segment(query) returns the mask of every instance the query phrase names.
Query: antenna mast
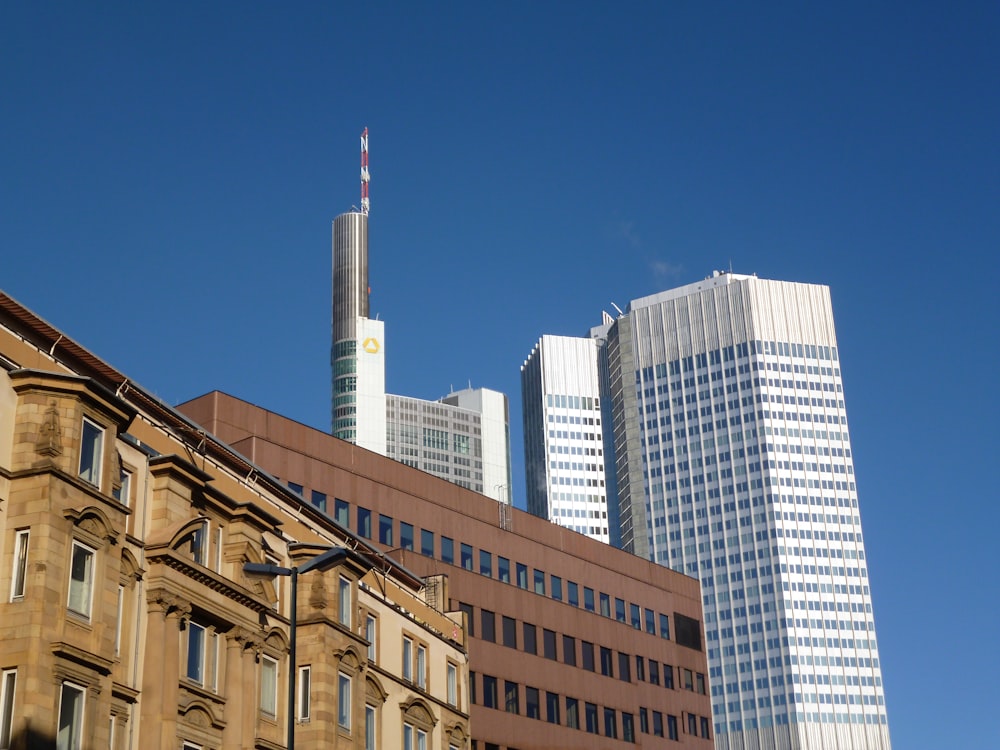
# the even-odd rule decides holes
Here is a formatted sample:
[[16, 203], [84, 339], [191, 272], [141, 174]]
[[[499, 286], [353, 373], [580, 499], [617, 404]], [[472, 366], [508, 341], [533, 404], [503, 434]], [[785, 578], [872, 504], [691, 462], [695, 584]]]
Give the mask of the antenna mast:
[[369, 191], [369, 185], [370, 177], [368, 163], [368, 129], [365, 127], [361, 136], [361, 212], [366, 215], [369, 213], [370, 206]]

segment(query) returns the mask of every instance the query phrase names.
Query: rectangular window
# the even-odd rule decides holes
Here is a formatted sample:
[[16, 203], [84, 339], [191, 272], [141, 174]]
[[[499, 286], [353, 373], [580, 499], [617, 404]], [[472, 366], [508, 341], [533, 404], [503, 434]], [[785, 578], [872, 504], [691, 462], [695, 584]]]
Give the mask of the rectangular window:
[[348, 628], [352, 627], [352, 601], [351, 580], [343, 576], [339, 576], [338, 593], [338, 620], [340, 624]]
[[617, 722], [616, 711], [611, 708], [604, 708], [604, 733], [606, 737], [617, 739]]
[[667, 615], [661, 613], [659, 616], [659, 626], [660, 636], [665, 639], [669, 639], [670, 637], [669, 620]]
[[95, 486], [100, 487], [104, 429], [86, 417], [82, 421], [81, 454], [80, 452], [79, 475], [82, 479]]
[[496, 642], [495, 631], [495, 613], [487, 610], [480, 610], [481, 618], [481, 639], [491, 642]]
[[517, 586], [522, 589], [528, 589], [527, 570], [527, 566], [521, 563], [516, 563], [516, 568]]
[[672, 665], [664, 663], [663, 665], [664, 687], [671, 689], [674, 689], [674, 669]]
[[563, 635], [563, 660], [565, 664], [572, 666], [576, 666], [576, 640], [571, 636]]
[[365, 633], [365, 637], [368, 642], [367, 653], [367, 658], [371, 661], [377, 661], [377, 621], [374, 615], [369, 614], [366, 616]]
[[639, 711], [640, 723], [640, 729], [641, 733], [648, 734], [649, 730], [648, 709], [644, 707], [640, 707]]
[[412, 524], [400, 521], [400, 548], [404, 550], [408, 550], [412, 551], [414, 548], [414, 528]]
[[473, 606], [459, 601], [459, 608], [465, 615], [465, 625], [467, 633], [469, 637], [475, 637], [476, 633], [475, 628], [474, 611]]
[[652, 713], [653, 723], [653, 735], [659, 737], [664, 737], [663, 718], [662, 713], [654, 710]]
[[373, 706], [366, 704], [365, 709], [365, 750], [376, 750], [376, 710]]
[[[672, 740], [679, 740], [678, 724], [678, 720], [676, 716], [672, 715], [667, 715], [668, 738]], [[662, 726], [661, 728], [661, 732], [660, 736], [662, 736]]]
[[586, 641], [581, 641], [582, 668], [588, 671], [595, 672], [594, 644]]
[[339, 524], [345, 528], [349, 528], [349, 503], [346, 501], [339, 498], [335, 498], [335, 509], [334, 520]]
[[545, 572], [540, 570], [534, 569], [534, 591], [536, 594], [545, 595]]
[[311, 666], [300, 666], [298, 672], [297, 698], [298, 706], [298, 720], [301, 722], [309, 722], [311, 711]]
[[25, 589], [29, 535], [29, 530], [18, 530], [15, 536], [11, 592], [10, 597], [12, 601], [23, 597], [25, 593]]
[[434, 532], [426, 529], [421, 529], [421, 554], [428, 557], [433, 558], [434, 556]]
[[595, 612], [595, 605], [594, 590], [588, 587], [584, 587], [584, 607], [586, 611]]
[[450, 564], [454, 564], [454, 540], [445, 536], [441, 536], [441, 560], [446, 563]]
[[413, 666], [412, 662], [413, 656], [413, 640], [407, 637], [403, 637], [402, 664], [402, 675], [404, 680], [412, 683], [413, 677]]
[[473, 548], [469, 545], [465, 543], [461, 543], [460, 548], [460, 552], [461, 556], [460, 561], [462, 567], [468, 570], [473, 570]]
[[476, 691], [476, 681], [477, 677], [476, 673], [470, 670], [469, 675], [469, 681], [468, 681], [470, 696], [470, 704], [477, 704]]
[[532, 687], [526, 687], [526, 706], [528, 718], [540, 719], [540, 704], [539, 689]]
[[558, 601], [562, 601], [563, 597], [562, 584], [562, 578], [557, 576], [553, 575], [550, 576], [551, 590], [551, 598]]
[[519, 714], [519, 686], [516, 682], [505, 681], [505, 708], [506, 712], [514, 714]]
[[418, 644], [416, 652], [416, 683], [418, 688], [422, 689], [426, 689], [427, 683], [427, 677], [426, 673], [427, 667], [427, 651], [425, 646]]
[[502, 616], [502, 629], [503, 645], [512, 648], [517, 648], [516, 639], [516, 619], [506, 616]]
[[692, 670], [684, 668], [682, 669], [683, 685], [683, 690], [694, 691], [694, 679]]
[[543, 629], [543, 654], [546, 659], [557, 660], [556, 647], [556, 634], [554, 631], [547, 629]]
[[209, 534], [209, 523], [206, 521], [196, 527], [190, 534], [190, 551], [193, 561], [200, 565], [206, 565], [208, 558]]
[[382, 514], [379, 515], [379, 543], [389, 547], [394, 547], [393, 534], [393, 518]]
[[484, 707], [494, 709], [498, 708], [497, 679], [493, 676], [484, 674], [482, 677], [483, 681], [483, 690], [482, 694]]
[[481, 549], [479, 554], [480, 564], [480, 574], [488, 577], [492, 577], [492, 554], [488, 551]]
[[546, 722], [554, 724], [560, 724], [560, 706], [559, 695], [555, 693], [546, 691]]
[[607, 617], [611, 617], [610, 598], [608, 594], [601, 592], [600, 595], [600, 615]]
[[56, 750], [81, 750], [83, 735], [83, 727], [85, 688], [65, 681], [61, 687], [56, 742]]
[[695, 691], [700, 694], [705, 695], [706, 693], [706, 688], [705, 675], [701, 673], [696, 673], [695, 687]]
[[358, 505], [357, 510], [357, 533], [363, 538], [368, 539], [372, 539], [372, 530], [371, 511]]
[[640, 613], [641, 611], [639, 606], [635, 604], [630, 604], [630, 616], [631, 626], [637, 630], [642, 628]]
[[567, 592], [568, 596], [567, 600], [569, 604], [575, 607], [579, 607], [579, 588], [577, 583], [572, 581], [567, 581]]
[[693, 714], [687, 714], [688, 724], [688, 734], [693, 736], [697, 736], [697, 717]]
[[72, 611], [85, 617], [90, 618], [93, 586], [93, 575], [95, 551], [79, 542], [73, 540], [72, 547], [71, 572], [67, 607]]
[[510, 583], [510, 561], [506, 557], [498, 556], [497, 560], [498, 576], [498, 580], [504, 583]]
[[566, 725], [568, 728], [579, 729], [578, 700], [574, 698], [568, 697], [565, 699], [566, 705], [566, 713], [567, 723]]
[[645, 661], [644, 657], [640, 655], [635, 655], [636, 673], [636, 677], [637, 681], [646, 681], [645, 672]]
[[707, 717], [700, 717], [700, 725], [701, 737], [706, 739], [710, 738], [709, 725], [709, 721]]
[[267, 656], [261, 656], [261, 679], [260, 708], [261, 712], [270, 717], [277, 717], [277, 707], [278, 665], [276, 660]]
[[585, 706], [586, 732], [596, 734], [598, 733], [598, 717], [596, 704], [587, 702]]
[[527, 623], [522, 623], [522, 639], [523, 649], [526, 653], [537, 654], [536, 633], [536, 628], [534, 625]]
[[625, 604], [624, 600], [616, 597], [615, 600], [615, 615], [616, 619], [620, 622], [626, 622], [626, 617]]
[[112, 492], [113, 497], [126, 507], [130, 506], [131, 490], [131, 473], [123, 468], [121, 468], [119, 476], [119, 486], [114, 488]]
[[351, 728], [351, 707], [352, 703], [351, 688], [351, 679], [349, 675], [343, 672], [338, 672], [338, 725], [349, 732]]
[[[327, 498], [326, 494], [314, 489], [311, 492], [311, 497], [310, 501], [313, 506], [325, 514], [327, 509]], [[342, 523], [346, 528], [349, 528], [348, 522]]]
[[412, 725], [404, 723], [403, 728], [403, 750], [414, 750], [413, 738], [414, 732], [414, 728]]
[[652, 609], [644, 609], [645, 626], [646, 633], [655, 634], [656, 631], [655, 614]]
[[627, 682], [631, 682], [631, 660], [629, 654], [618, 652], [618, 658], [619, 680]]
[[10, 748], [14, 713], [14, 695], [16, 684], [16, 670], [12, 669], [0, 672], [0, 748], [6, 749]]
[[[120, 654], [122, 629], [123, 625], [122, 620], [124, 612], [123, 608], [124, 602], [124, 586], [119, 584], [117, 594], [116, 619], [116, 623], [114, 647], [116, 656]], [[0, 744], [0, 748], [4, 747]]]
[[611, 649], [604, 647], [600, 647], [601, 671], [602, 675], [613, 677], [613, 666]]
[[447, 668], [447, 701], [450, 706], [458, 706], [457, 691], [457, 665], [448, 661]]
[[659, 663], [651, 658], [648, 663], [649, 669], [649, 682], [654, 685], [660, 685]]
[[633, 743], [636, 742], [634, 726], [634, 716], [630, 713], [622, 712], [622, 721], [623, 741]]

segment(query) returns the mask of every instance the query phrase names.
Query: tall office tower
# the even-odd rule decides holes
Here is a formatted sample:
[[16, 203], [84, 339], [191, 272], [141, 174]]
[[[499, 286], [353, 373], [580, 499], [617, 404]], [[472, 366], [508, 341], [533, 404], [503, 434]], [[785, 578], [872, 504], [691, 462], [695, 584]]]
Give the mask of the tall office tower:
[[613, 489], [606, 486], [605, 453], [602, 438], [601, 393], [598, 372], [599, 346], [598, 339], [543, 335], [521, 367], [521, 380], [524, 427], [525, 470], [527, 481], [527, 507], [531, 513], [604, 542], [616, 542], [619, 535], [608, 519], [608, 498]]
[[386, 456], [507, 504], [511, 503], [511, 473], [508, 407], [507, 398], [504, 394], [484, 388], [453, 392], [438, 401], [432, 401], [390, 394], [385, 396], [386, 418]]
[[704, 281], [632, 301], [629, 310], [604, 328], [602, 405], [611, 404], [612, 420], [603, 419], [605, 442], [614, 445], [623, 548], [701, 579], [716, 743], [719, 750], [785, 748], [792, 750], [889, 749], [890, 743], [829, 288], [718, 272]]
[[385, 392], [384, 323], [369, 318], [368, 244], [368, 201], [367, 128], [361, 137], [362, 169], [362, 209], [338, 215], [333, 222], [332, 243], [332, 338], [331, 363], [333, 375], [332, 435], [380, 453], [385, 454]]

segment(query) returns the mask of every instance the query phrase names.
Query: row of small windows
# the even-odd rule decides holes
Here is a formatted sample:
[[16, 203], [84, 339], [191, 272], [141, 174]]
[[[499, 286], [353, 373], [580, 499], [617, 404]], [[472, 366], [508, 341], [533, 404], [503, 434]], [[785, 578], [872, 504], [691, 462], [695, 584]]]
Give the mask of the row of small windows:
[[[583, 731], [592, 734], [600, 734], [611, 739], [619, 739], [637, 744], [635, 714], [610, 707], [600, 707], [596, 704], [571, 697], [544, 690], [544, 718], [542, 711], [543, 691], [531, 686], [524, 685], [523, 713], [521, 684], [507, 680], [502, 681], [502, 700], [500, 691], [501, 679], [483, 673], [481, 684], [473, 671], [470, 675], [471, 702], [489, 708]], [[708, 718], [688, 713], [683, 713], [680, 722], [677, 716], [644, 707], [639, 707], [639, 732], [680, 741], [679, 727], [684, 726], [688, 735], [710, 739], [710, 724]], [[619, 735], [619, 714], [621, 730]]]
[[746, 359], [753, 355], [770, 355], [835, 362], [839, 361], [837, 348], [831, 346], [795, 343], [790, 342], [753, 340], [749, 342], [744, 342], [646, 367], [636, 373], [637, 381], [644, 380], [660, 379], [672, 376], [734, 361], [738, 358]]
[[[369, 509], [356, 505], [354, 531], [363, 538], [374, 539], [386, 547], [420, 552], [424, 556], [439, 559], [447, 564], [456, 565], [483, 575], [577, 607], [629, 624], [634, 628], [671, 639], [669, 616], [616, 597], [612, 615], [612, 596], [537, 569], [532, 569], [530, 579], [528, 566], [482, 549], [478, 550], [478, 569], [476, 565], [476, 550], [470, 545], [459, 541], [456, 558], [456, 544], [453, 538], [440, 535], [438, 548], [435, 532], [420, 528], [418, 548], [415, 528], [412, 524], [378, 513], [377, 528], [373, 529], [373, 512]], [[681, 645], [701, 651], [700, 624], [697, 620], [675, 613], [679, 631], [676, 640]], [[333, 519], [344, 528], [350, 528], [350, 503], [339, 498], [334, 498]], [[327, 513], [326, 496], [313, 490], [312, 501], [315, 506]], [[288, 483], [296, 492], [303, 493], [301, 485]]]
[[[569, 666], [578, 666], [587, 671], [597, 673], [598, 663], [601, 675], [632, 683], [634, 662], [636, 681], [645, 682], [655, 685], [661, 685], [660, 662], [638, 655], [632, 655], [582, 640], [577, 651], [577, 638], [565, 634], [561, 635], [550, 629], [542, 628], [542, 657], [554, 661], [559, 661], [558, 644], [561, 639], [562, 662]], [[706, 694], [706, 682], [704, 674], [695, 672], [687, 668], [677, 667], [677, 678], [681, 689]], [[480, 609], [479, 626], [479, 637], [485, 641], [497, 643], [497, 614], [492, 611]], [[534, 624], [521, 622], [520, 650], [533, 655], [539, 655], [538, 630]], [[507, 647], [518, 650], [517, 619], [501, 614], [500, 642]], [[460, 609], [467, 615], [467, 625], [470, 636], [476, 637], [476, 626], [473, 606], [460, 602]], [[662, 685], [669, 689], [674, 689], [674, 666], [663, 662], [662, 669]]]

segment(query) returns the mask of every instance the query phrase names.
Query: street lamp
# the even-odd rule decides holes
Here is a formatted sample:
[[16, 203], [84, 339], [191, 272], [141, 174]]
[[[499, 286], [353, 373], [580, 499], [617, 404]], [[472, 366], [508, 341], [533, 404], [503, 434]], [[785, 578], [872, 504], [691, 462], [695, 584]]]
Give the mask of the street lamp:
[[[371, 569], [372, 565], [363, 557], [354, 551], [341, 547], [332, 547], [299, 565], [290, 567], [283, 567], [268, 563], [245, 563], [243, 569], [246, 574], [261, 576], [290, 576], [290, 619], [289, 648], [287, 730], [287, 750], [294, 750], [296, 671], [297, 605], [297, 583], [299, 574], [304, 574], [314, 570], [326, 571], [349, 557], [366, 569]], [[293, 547], [288, 551], [293, 553]]]

